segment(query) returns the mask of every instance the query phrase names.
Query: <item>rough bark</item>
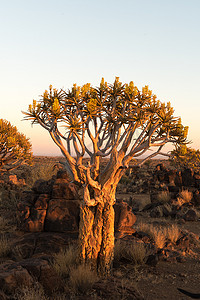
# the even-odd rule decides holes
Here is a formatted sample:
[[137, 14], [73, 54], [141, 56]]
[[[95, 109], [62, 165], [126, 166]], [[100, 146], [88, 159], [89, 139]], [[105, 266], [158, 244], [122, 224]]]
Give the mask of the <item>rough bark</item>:
[[79, 241], [80, 257], [81, 261], [90, 264], [102, 274], [105, 274], [110, 272], [112, 265], [114, 249], [114, 216], [113, 199], [115, 195], [115, 191], [111, 191], [114, 195], [109, 194], [109, 198], [102, 195], [102, 201], [99, 201], [97, 205], [93, 206], [88, 206], [84, 204], [84, 199], [80, 209]]

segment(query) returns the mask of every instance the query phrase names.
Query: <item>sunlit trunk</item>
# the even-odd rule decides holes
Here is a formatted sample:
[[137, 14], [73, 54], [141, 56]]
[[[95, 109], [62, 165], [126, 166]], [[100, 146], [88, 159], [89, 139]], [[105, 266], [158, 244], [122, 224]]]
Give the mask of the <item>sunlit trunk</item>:
[[109, 197], [102, 198], [96, 206], [89, 206], [84, 205], [84, 200], [80, 208], [80, 214], [79, 237], [79, 245], [80, 255], [81, 261], [90, 264], [102, 274], [109, 273], [111, 269], [112, 265], [114, 248], [114, 214], [113, 201], [110, 199], [113, 199], [113, 195], [109, 193]]

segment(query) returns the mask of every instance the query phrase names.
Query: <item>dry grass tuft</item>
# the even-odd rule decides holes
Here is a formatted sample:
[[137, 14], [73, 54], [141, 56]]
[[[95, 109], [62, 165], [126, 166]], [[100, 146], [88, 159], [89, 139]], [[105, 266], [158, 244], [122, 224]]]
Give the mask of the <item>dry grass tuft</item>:
[[148, 224], [141, 222], [137, 225], [137, 230], [145, 233], [148, 235], [149, 235], [149, 237], [153, 238], [152, 231], [153, 233], [153, 226], [152, 224]]
[[166, 230], [160, 227], [156, 226], [154, 226], [151, 224], [140, 223], [139, 225], [138, 223], [138, 230], [144, 232], [149, 235], [149, 237], [153, 239], [155, 243], [158, 248], [163, 248], [166, 242], [167, 237], [166, 234]]
[[170, 201], [171, 197], [169, 192], [167, 191], [161, 191], [157, 196], [157, 200], [162, 203], [168, 203]]
[[125, 259], [136, 265], [138, 265], [143, 264], [146, 256], [146, 249], [143, 243], [138, 243], [136, 242], [130, 245], [124, 244], [126, 243], [121, 243], [119, 239], [115, 244], [114, 255], [115, 260], [118, 261]]
[[38, 284], [37, 284], [33, 287], [25, 287], [20, 290], [14, 297], [16, 297], [13, 299], [22, 300], [37, 300], [35, 299], [42, 300], [46, 300], [50, 299], [45, 295], [43, 288]]
[[11, 251], [11, 246], [8, 240], [5, 235], [2, 235], [0, 239], [0, 257], [6, 257]]
[[141, 224], [138, 224], [138, 230], [139, 230], [148, 234], [150, 238], [152, 238], [155, 242], [155, 243], [158, 248], [162, 248], [164, 247], [167, 240], [167, 239], [171, 241], [172, 243], [176, 243], [176, 242], [180, 236], [180, 230], [177, 225], [173, 224], [172, 226], [164, 227], [162, 228], [157, 226], [153, 226], [152, 224], [139, 223]]
[[70, 272], [70, 282], [75, 293], [77, 293], [79, 292], [84, 294], [91, 289], [93, 285], [98, 279], [97, 274], [93, 271], [92, 271], [90, 267], [86, 265], [80, 265], [76, 268], [72, 268]]
[[65, 249], [61, 249], [58, 253], [54, 255], [54, 260], [52, 264], [52, 265], [55, 270], [61, 277], [65, 277], [69, 276], [70, 271], [72, 267], [73, 267], [77, 264], [77, 260], [78, 252], [76, 247], [72, 245]]
[[180, 231], [178, 227], [178, 226], [173, 224], [172, 226], [167, 228], [166, 231], [167, 238], [173, 243], [176, 243], [177, 239], [178, 240], [180, 236]]
[[179, 197], [177, 197], [177, 203], [180, 208], [183, 204], [187, 203], [190, 203], [191, 199], [192, 201], [193, 196], [192, 192], [191, 192], [187, 190], [183, 190], [179, 193]]
[[158, 227], [153, 227], [152, 234], [154, 240], [157, 247], [161, 249], [162, 248], [165, 246], [166, 240], [166, 230], [163, 229]]
[[4, 232], [8, 230], [9, 226], [7, 220], [0, 216], [0, 232]]

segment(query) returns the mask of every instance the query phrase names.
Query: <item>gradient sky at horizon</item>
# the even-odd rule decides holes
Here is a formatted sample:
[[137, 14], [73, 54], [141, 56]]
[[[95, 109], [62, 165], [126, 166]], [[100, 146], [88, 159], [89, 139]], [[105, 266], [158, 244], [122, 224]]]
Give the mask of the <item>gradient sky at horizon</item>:
[[32, 141], [34, 155], [60, 155], [60, 151], [51, 139], [48, 133], [38, 125], [31, 126], [30, 121], [22, 121], [23, 117], [22, 111], [26, 111], [34, 98], [38, 100], [43, 92], [51, 83], [54, 87], [67, 89], [72, 87], [73, 83], [80, 85], [89, 82], [94, 86], [99, 85], [102, 76], [108, 83], [112, 83], [117, 75], [123, 83], [133, 81], [140, 89], [147, 84], [162, 102], [170, 101], [175, 110], [175, 116], [181, 116], [183, 124], [189, 126], [189, 138], [193, 143], [189, 146], [198, 150], [200, 146], [199, 130], [200, 126], [200, 94], [199, 90], [200, 72], [200, 0], [194, 0], [86, 0], [18, 0], [0, 1], [0, 18], [1, 22], [0, 31], [1, 41], [0, 54], [0, 80], [1, 106], [0, 117], [9, 121], [14, 125]]

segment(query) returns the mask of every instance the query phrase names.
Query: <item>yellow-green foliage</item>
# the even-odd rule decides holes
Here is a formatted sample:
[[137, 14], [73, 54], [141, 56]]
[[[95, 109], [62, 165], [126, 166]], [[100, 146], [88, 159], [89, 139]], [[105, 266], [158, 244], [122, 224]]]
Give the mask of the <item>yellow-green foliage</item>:
[[6, 171], [14, 169], [18, 167], [22, 164], [28, 163], [30, 164], [32, 159], [31, 144], [28, 138], [23, 134], [18, 132], [17, 128], [16, 127], [11, 125], [7, 120], [1, 119], [0, 120], [0, 172], [6, 172]]
[[185, 145], [177, 146], [175, 150], [171, 152], [170, 161], [172, 165], [181, 169], [187, 168], [191, 168], [196, 171], [200, 171], [200, 151], [190, 148]]

